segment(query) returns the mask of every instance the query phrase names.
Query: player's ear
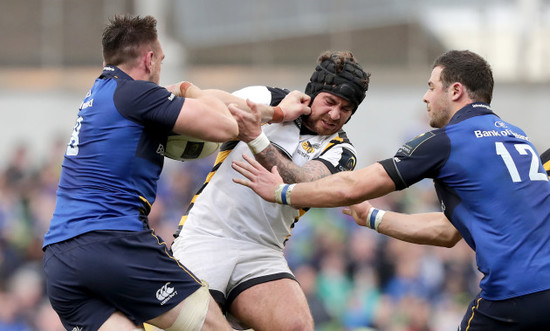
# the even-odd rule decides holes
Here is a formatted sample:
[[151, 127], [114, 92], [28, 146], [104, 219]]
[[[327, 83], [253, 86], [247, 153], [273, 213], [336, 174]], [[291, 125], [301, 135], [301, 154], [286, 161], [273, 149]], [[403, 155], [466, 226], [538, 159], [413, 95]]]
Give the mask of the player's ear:
[[148, 73], [152, 71], [152, 67], [154, 64], [154, 52], [151, 50], [145, 53], [143, 58], [144, 64], [145, 67]]
[[451, 94], [451, 98], [454, 102], [455, 101], [459, 99], [466, 93], [465, 88], [461, 83], [457, 82], [454, 82], [450, 87]]

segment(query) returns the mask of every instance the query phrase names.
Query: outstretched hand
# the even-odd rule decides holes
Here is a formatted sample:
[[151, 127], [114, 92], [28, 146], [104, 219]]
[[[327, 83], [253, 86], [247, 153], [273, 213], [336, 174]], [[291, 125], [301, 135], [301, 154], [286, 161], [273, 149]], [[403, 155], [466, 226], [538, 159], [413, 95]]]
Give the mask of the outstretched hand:
[[352, 216], [357, 224], [361, 226], [367, 226], [366, 219], [369, 211], [372, 206], [368, 201], [362, 201], [364, 202], [347, 207], [345, 207], [342, 211], [344, 214]]
[[308, 106], [311, 100], [310, 96], [307, 95], [300, 91], [294, 90], [289, 93], [278, 105], [283, 110], [284, 116], [283, 122], [292, 121], [303, 115], [307, 115], [311, 114], [311, 108]]
[[231, 167], [249, 180], [247, 180], [240, 178], [233, 178], [233, 182], [246, 186], [250, 188], [268, 202], [275, 202], [275, 193], [276, 189], [283, 181], [277, 170], [276, 165], [272, 168], [271, 172], [266, 169], [252, 157], [243, 153], [243, 157], [246, 162], [234, 160]]
[[229, 104], [228, 108], [231, 113], [236, 120], [238, 124], [239, 128], [239, 132], [238, 139], [247, 143], [253, 140], [261, 134], [261, 113], [259, 109], [257, 104], [247, 98], [246, 102], [251, 111], [244, 110], [240, 108], [235, 104]]

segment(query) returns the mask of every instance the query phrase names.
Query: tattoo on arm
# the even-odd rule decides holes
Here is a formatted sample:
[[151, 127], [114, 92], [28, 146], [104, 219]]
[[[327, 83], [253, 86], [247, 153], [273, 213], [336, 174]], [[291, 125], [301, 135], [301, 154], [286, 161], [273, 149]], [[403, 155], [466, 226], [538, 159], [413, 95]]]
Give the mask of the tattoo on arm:
[[260, 153], [255, 155], [256, 160], [270, 171], [273, 166], [277, 166], [279, 172], [281, 176], [286, 183], [308, 182], [322, 178], [331, 174], [330, 170], [322, 162], [313, 160], [308, 162], [303, 166], [301, 167], [295, 164], [289, 159], [277, 150], [273, 145], [270, 145]]

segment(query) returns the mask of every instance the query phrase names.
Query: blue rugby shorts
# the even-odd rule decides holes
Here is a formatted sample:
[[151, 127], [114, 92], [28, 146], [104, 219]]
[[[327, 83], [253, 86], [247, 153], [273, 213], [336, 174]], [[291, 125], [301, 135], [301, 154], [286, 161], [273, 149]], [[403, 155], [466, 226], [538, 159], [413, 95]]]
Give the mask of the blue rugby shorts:
[[523, 330], [528, 331], [545, 331], [550, 330], [550, 290], [545, 290], [539, 292], [498, 301], [488, 300], [484, 299], [479, 295], [471, 302], [458, 329], [460, 331], [486, 331], [490, 330], [501, 331], [519, 331]]
[[44, 265], [47, 293], [53, 308], [58, 313], [65, 329], [96, 330], [116, 311], [120, 311], [137, 325], [156, 317], [171, 309], [201, 287], [201, 281], [172, 256], [164, 241], [151, 230], [137, 231], [96, 231], [87, 233], [65, 241], [47, 246], [45, 250]]

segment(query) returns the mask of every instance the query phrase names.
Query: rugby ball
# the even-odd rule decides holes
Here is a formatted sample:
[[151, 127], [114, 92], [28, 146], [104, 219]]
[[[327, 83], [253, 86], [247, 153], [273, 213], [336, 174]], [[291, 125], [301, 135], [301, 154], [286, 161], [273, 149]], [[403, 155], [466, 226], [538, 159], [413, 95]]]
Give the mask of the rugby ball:
[[186, 161], [204, 158], [212, 154], [218, 150], [220, 143], [207, 141], [184, 135], [171, 135], [167, 137], [167, 142], [165, 147], [164, 156], [179, 161]]

